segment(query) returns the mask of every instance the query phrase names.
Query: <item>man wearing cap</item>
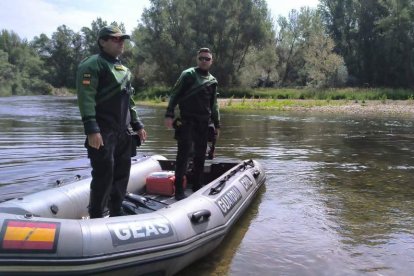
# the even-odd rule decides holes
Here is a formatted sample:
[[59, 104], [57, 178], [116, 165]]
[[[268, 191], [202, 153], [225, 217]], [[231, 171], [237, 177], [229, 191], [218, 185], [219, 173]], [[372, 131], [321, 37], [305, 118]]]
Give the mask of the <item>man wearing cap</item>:
[[85, 142], [92, 169], [92, 177], [90, 195], [89, 212], [90, 218], [102, 218], [108, 208], [110, 216], [118, 216], [124, 214], [121, 207], [128, 183], [131, 164], [131, 152], [132, 138], [128, 130], [130, 125], [137, 134], [141, 141], [145, 141], [147, 135], [135, 109], [135, 104], [132, 97], [134, 90], [131, 86], [131, 71], [120, 63], [119, 56], [124, 52], [124, 40], [131, 37], [125, 34], [116, 26], [106, 26], [99, 31], [98, 42], [100, 53], [86, 58], [80, 63], [77, 73], [77, 87], [78, 103], [84, 127], [84, 131], [87, 136]]
[[217, 80], [209, 72], [213, 60], [211, 51], [207, 48], [200, 48], [197, 53], [197, 67], [193, 67], [183, 71], [181, 75], [172, 89], [171, 95], [165, 116], [165, 124], [167, 128], [172, 128], [174, 120], [174, 109], [178, 104], [180, 112], [180, 120], [175, 120], [175, 137], [177, 140], [177, 150], [175, 176], [175, 199], [180, 200], [186, 197], [183, 188], [183, 178], [187, 171], [188, 161], [191, 151], [194, 145], [194, 152], [192, 176], [189, 182], [192, 182], [192, 190], [196, 191], [202, 187], [203, 183], [203, 174], [208, 138], [208, 130], [210, 121], [214, 124], [217, 137], [220, 124], [220, 116], [217, 101]]

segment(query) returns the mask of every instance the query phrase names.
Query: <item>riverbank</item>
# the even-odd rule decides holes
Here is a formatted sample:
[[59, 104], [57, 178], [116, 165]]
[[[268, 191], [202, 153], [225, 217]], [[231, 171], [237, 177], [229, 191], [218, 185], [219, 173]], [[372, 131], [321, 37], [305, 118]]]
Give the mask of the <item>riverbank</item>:
[[255, 99], [246, 101], [241, 99], [224, 99], [220, 101], [220, 107], [232, 109], [242, 109], [246, 108], [251, 109], [265, 109], [285, 111], [316, 112], [354, 114], [379, 113], [393, 115], [410, 115], [414, 114], [414, 100], [408, 100], [403, 101], [381, 100], [354, 101], [346, 100], [333, 100], [329, 101], [325, 100], [261, 100]]
[[[269, 110], [284, 111], [307, 112], [342, 113], [340, 114], [381, 114], [393, 116], [409, 116], [414, 115], [414, 100], [406, 100], [402, 101], [398, 100], [373, 100], [361, 101], [339, 100], [288, 100], [266, 99], [231, 99], [219, 99], [219, 105], [221, 110]], [[167, 102], [149, 100], [151, 101], [138, 101], [137, 103], [142, 105], [159, 106], [167, 106]]]

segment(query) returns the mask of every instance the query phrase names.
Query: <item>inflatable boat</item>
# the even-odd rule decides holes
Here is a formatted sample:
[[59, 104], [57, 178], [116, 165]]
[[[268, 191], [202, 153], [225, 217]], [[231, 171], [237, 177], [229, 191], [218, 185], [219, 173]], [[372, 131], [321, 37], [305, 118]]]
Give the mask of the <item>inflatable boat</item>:
[[173, 275], [194, 261], [206, 255], [217, 246], [249, 205], [266, 179], [265, 173], [258, 161], [248, 160], [237, 163], [212, 162], [205, 165], [205, 185], [198, 191], [192, 193], [190, 178], [186, 190], [187, 199], [176, 201], [171, 190], [171, 175], [176, 162], [168, 160], [160, 155], [136, 158], [133, 162], [128, 187], [128, 192], [123, 203], [125, 216], [88, 219], [88, 211], [90, 178], [79, 179], [70, 183], [32, 194], [0, 203], [0, 275], [99, 275], [104, 274], [111, 275], [115, 272], [125, 273], [122, 275]]

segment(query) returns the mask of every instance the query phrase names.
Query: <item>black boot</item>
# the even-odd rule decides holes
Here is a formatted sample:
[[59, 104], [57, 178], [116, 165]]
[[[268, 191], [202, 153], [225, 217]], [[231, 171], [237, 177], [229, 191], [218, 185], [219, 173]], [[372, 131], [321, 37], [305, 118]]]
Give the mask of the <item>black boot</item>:
[[193, 172], [192, 185], [192, 191], [195, 192], [197, 191], [205, 185], [201, 184], [203, 183], [203, 172], [199, 170]]
[[183, 187], [181, 182], [177, 181], [176, 180], [174, 184], [175, 186], [175, 199], [178, 201], [183, 199], [186, 198], [186, 195], [185, 195]]
[[179, 201], [186, 198], [186, 194], [185, 196], [184, 192], [180, 193], [176, 193], [175, 195], [175, 199], [178, 201]]
[[98, 194], [90, 192], [90, 200], [88, 208], [89, 214], [90, 219], [99, 218], [105, 217], [106, 213], [105, 214], [104, 205], [102, 202], [102, 197]]

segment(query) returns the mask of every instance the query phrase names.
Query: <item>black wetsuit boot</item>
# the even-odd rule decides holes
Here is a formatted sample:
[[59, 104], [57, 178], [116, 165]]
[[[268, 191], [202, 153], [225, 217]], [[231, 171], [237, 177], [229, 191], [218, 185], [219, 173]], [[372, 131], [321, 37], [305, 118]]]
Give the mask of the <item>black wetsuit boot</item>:
[[185, 198], [186, 198], [186, 196], [184, 192], [183, 184], [183, 178], [181, 177], [177, 177], [179, 178], [176, 178], [174, 183], [175, 187], [175, 199], [177, 200], [181, 200]]

